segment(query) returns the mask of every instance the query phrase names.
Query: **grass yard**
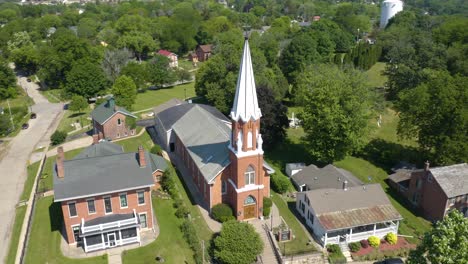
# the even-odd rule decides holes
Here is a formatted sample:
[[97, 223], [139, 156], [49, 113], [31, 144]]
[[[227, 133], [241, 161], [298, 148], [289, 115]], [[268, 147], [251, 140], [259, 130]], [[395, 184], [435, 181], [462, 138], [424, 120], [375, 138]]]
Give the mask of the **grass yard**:
[[431, 229], [431, 223], [424, 219], [419, 215], [415, 214], [407, 201], [392, 189], [388, 185], [385, 181], [387, 174], [384, 170], [375, 166], [369, 162], [363, 159], [354, 157], [348, 157], [343, 160], [333, 163], [339, 167], [348, 170], [365, 183], [369, 182], [368, 177], [371, 176], [371, 183], [380, 183], [393, 205], [398, 211], [404, 219], [400, 224], [399, 233], [405, 235], [414, 236], [414, 238], [407, 238], [408, 241], [412, 243], [418, 243], [419, 241], [418, 237], [422, 236], [427, 231]]
[[294, 214], [293, 213], [295, 206], [295, 202], [293, 201], [286, 202], [282, 197], [282, 196], [272, 191], [272, 199], [279, 211], [284, 220], [287, 224], [292, 230], [295, 237], [292, 241], [280, 243], [280, 249], [283, 255], [292, 255], [315, 251], [317, 250], [311, 243], [308, 246], [309, 238]]
[[197, 63], [197, 67], [194, 67], [192, 61], [190, 61], [187, 59], [183, 58], [183, 59], [178, 60], [178, 65], [179, 67], [184, 69], [188, 71], [196, 70], [200, 68], [200, 67], [203, 62], [199, 62]]
[[15, 218], [9, 247], [6, 259], [6, 264], [11, 264], [15, 263], [15, 260], [18, 246], [21, 229], [21, 228], [23, 224], [26, 211], [27, 207], [28, 206], [24, 205], [16, 208]]
[[60, 249], [60, 245], [62, 237], [61, 233], [62, 225], [62, 213], [59, 203], [53, 203], [53, 196], [49, 196], [38, 200], [36, 204], [36, 208], [32, 224], [31, 234], [25, 258], [25, 263], [46, 263], [51, 264], [55, 263], [60, 264], [64, 263], [71, 264], [81, 264], [91, 263], [96, 264], [103, 263], [107, 263], [107, 254], [93, 258], [77, 259], [71, 259], [63, 256]]
[[172, 87], [158, 89], [156, 90], [147, 90], [141, 93], [138, 93], [135, 103], [133, 107], [133, 111], [140, 111], [145, 109], [149, 109], [159, 105], [173, 98], [177, 98], [182, 100], [186, 97], [186, 98], [190, 98], [196, 96], [195, 91], [194, 84], [196, 83], [192, 82], [190, 83], [184, 84]]
[[138, 152], [138, 148], [141, 144], [143, 146], [145, 150], [150, 151], [151, 147], [154, 145], [152, 140], [147, 132], [145, 132], [140, 136], [136, 137], [127, 139], [125, 139], [118, 141], [113, 142], [120, 145], [124, 147], [124, 152]]
[[63, 96], [64, 90], [62, 89], [50, 89], [46, 90], [40, 90], [40, 92], [49, 102], [54, 103], [58, 103], [62, 101], [64, 96], [64, 94]]
[[414, 139], [402, 139], [397, 136], [397, 128], [399, 120], [399, 117], [395, 111], [390, 108], [386, 108], [382, 114], [381, 113], [382, 121], [379, 128], [377, 124], [377, 120], [371, 120], [370, 124], [371, 130], [372, 128], [371, 138], [382, 139], [389, 142], [403, 145], [408, 146], [416, 147], [418, 145]]
[[122, 259], [123, 263], [133, 264], [142, 263], [155, 263], [155, 256], [161, 256], [164, 258], [166, 263], [194, 263], [194, 260], [192, 256], [193, 253], [184, 239], [180, 227], [182, 220], [177, 218], [175, 215], [175, 209], [173, 206], [173, 201], [169, 199], [153, 198], [153, 205], [160, 231], [160, 233], [156, 240], [150, 244], [146, 246], [124, 252], [122, 255]]
[[[77, 122], [81, 122], [82, 126], [83, 127], [87, 125], [91, 125], [91, 120], [87, 120], [92, 110], [89, 106], [88, 108], [84, 110], [80, 113], [73, 112], [69, 110], [65, 110], [64, 116], [62, 118], [57, 128], [57, 130], [59, 130], [63, 131], [67, 133], [71, 132], [75, 130], [75, 127], [71, 125]], [[87, 130], [91, 129], [91, 127], [87, 129]]]
[[27, 178], [24, 184], [23, 191], [20, 197], [20, 201], [27, 200], [29, 199], [29, 194], [30, 196], [34, 183], [35, 177], [39, 168], [40, 162], [41, 161], [39, 161], [32, 164], [27, 167]]
[[[9, 128], [11, 128], [11, 125], [9, 117], [10, 108], [11, 109], [12, 116], [15, 129], [11, 131], [7, 135], [7, 131], [0, 131], [0, 137], [4, 135], [6, 136], [13, 137], [17, 135], [21, 129], [21, 124], [28, 122], [29, 118], [29, 106], [33, 104], [33, 100], [29, 97], [26, 94], [22, 89], [18, 89], [18, 94], [15, 98], [7, 100], [0, 100], [0, 107], [2, 107], [4, 112], [4, 117], [7, 117], [7, 121], [9, 125]], [[10, 106], [8, 108], [8, 101]]]
[[387, 80], [387, 76], [382, 75], [384, 70], [385, 70], [386, 64], [382, 62], [377, 62], [376, 64], [369, 69], [366, 73], [367, 73], [368, 81], [369, 86], [374, 87], [383, 87], [385, 83]]

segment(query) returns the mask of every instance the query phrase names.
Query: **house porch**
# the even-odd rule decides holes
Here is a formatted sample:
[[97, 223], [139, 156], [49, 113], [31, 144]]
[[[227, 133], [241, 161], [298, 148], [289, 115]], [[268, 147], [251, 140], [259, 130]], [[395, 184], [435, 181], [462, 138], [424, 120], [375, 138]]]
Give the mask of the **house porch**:
[[372, 224], [342, 229], [340, 230], [327, 231], [324, 236], [322, 236], [320, 240], [323, 245], [332, 244], [348, 243], [355, 242], [367, 239], [371, 236], [375, 236], [380, 238], [384, 238], [389, 232], [398, 234], [399, 220], [395, 221], [391, 221]]

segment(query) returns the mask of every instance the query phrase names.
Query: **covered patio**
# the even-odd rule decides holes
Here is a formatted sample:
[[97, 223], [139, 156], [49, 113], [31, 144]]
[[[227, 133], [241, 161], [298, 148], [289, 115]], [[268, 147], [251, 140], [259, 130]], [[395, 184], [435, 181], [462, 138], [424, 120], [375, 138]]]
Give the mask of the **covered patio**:
[[349, 243], [364, 240], [371, 236], [376, 236], [380, 238], [384, 238], [388, 233], [393, 233], [398, 234], [399, 220], [395, 221], [384, 222], [367, 225], [359, 226], [337, 230], [333, 230], [327, 231], [321, 240], [324, 245], [329, 244]]

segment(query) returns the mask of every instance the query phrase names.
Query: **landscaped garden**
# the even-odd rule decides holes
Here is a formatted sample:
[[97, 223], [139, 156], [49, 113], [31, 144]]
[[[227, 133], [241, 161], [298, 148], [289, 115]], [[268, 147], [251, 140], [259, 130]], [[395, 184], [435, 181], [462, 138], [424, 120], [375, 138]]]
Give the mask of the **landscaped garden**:
[[416, 245], [412, 244], [408, 242], [402, 237], [398, 237], [394, 233], [389, 233], [384, 239], [380, 239], [376, 237], [371, 237], [367, 240], [363, 240], [359, 242], [354, 242], [349, 244], [351, 252], [352, 258], [356, 261], [377, 260], [381, 260], [386, 258], [399, 257], [408, 257], [409, 251], [416, 248]]

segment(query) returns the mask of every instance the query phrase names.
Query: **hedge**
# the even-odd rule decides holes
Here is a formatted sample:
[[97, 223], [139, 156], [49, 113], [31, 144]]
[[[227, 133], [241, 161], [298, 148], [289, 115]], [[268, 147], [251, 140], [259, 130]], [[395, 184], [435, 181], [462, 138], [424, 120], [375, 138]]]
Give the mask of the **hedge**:
[[275, 173], [270, 176], [271, 178], [272, 187], [274, 191], [281, 194], [287, 192], [290, 186], [289, 179], [286, 177]]
[[233, 215], [233, 211], [231, 207], [228, 205], [223, 203], [215, 205], [212, 209], [212, 212], [211, 212], [214, 219], [222, 223], [231, 220], [235, 219]]
[[329, 254], [328, 259], [330, 264], [338, 264], [347, 263], [346, 257], [343, 254], [340, 247], [338, 245], [334, 244], [328, 244], [326, 247]]
[[201, 249], [200, 241], [197, 235], [196, 230], [192, 222], [188, 219], [186, 219], [182, 224], [180, 228], [186, 241], [194, 253], [194, 258], [196, 263], [198, 264], [202, 264], [203, 257], [202, 255], [203, 253]]
[[389, 258], [402, 257], [406, 257], [409, 255], [410, 249], [406, 248], [400, 248], [402, 249], [381, 251], [377, 249], [374, 249], [371, 253], [364, 255], [359, 256], [355, 255], [352, 255], [353, 260], [358, 261], [368, 261], [381, 260]]
[[361, 248], [361, 243], [359, 242], [351, 242], [353, 243], [349, 243], [348, 245], [350, 249], [351, 252], [356, 252], [360, 250]]
[[379, 238], [375, 236], [371, 236], [368, 238], [369, 244], [369, 245], [375, 248], [378, 248], [380, 245], [380, 238]]
[[263, 197], [263, 216], [266, 217], [270, 215], [271, 208], [273, 203], [271, 198], [267, 197]]

